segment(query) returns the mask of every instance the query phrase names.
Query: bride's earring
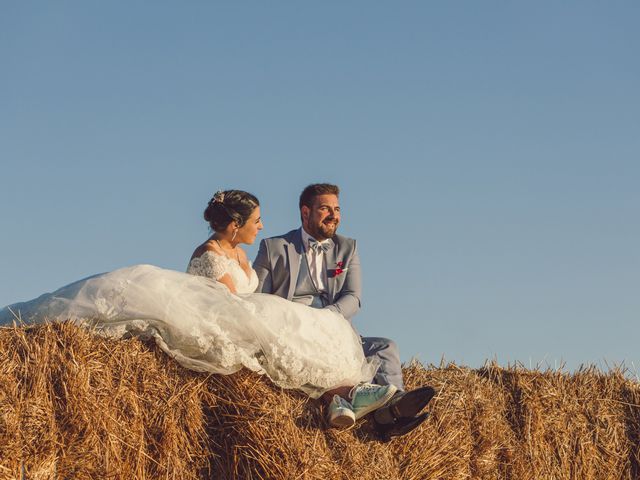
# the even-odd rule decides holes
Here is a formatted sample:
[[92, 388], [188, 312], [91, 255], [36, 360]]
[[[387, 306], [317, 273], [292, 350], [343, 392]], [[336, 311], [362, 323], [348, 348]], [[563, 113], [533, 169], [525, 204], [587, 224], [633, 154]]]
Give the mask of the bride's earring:
[[231, 241], [233, 241], [235, 239], [238, 232], [238, 229], [235, 229], [232, 236]]

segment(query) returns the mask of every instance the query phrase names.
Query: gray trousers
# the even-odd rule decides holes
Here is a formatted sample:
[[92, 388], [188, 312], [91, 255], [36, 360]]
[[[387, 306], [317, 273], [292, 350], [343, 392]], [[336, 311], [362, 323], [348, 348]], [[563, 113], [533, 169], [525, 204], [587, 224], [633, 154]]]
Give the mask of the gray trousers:
[[380, 385], [386, 385], [390, 384], [395, 386], [400, 390], [404, 390], [404, 386], [402, 376], [401, 363], [397, 344], [392, 340], [381, 337], [361, 337], [365, 357], [370, 357], [375, 356], [381, 361], [381, 365], [374, 378], [372, 383]]

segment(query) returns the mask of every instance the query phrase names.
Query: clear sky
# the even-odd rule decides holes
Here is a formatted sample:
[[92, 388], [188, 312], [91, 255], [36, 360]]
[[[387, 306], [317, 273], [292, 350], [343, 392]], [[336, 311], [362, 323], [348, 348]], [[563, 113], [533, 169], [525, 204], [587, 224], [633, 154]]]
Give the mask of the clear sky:
[[[581, 363], [638, 365], [640, 328], [640, 5], [637, 1], [441, 2], [137, 2], [3, 2], [0, 6], [0, 305], [26, 300], [88, 275], [142, 262], [184, 271], [193, 248], [209, 235], [201, 212], [217, 189], [238, 188], [255, 193], [262, 203], [266, 237], [298, 227], [297, 196], [307, 183], [330, 180], [342, 186], [342, 233], [358, 239], [364, 278], [363, 307], [355, 322], [364, 335], [393, 337], [400, 345], [403, 358], [438, 363], [441, 357], [477, 368], [487, 359], [577, 368]], [[253, 258], [258, 243], [248, 249]]]

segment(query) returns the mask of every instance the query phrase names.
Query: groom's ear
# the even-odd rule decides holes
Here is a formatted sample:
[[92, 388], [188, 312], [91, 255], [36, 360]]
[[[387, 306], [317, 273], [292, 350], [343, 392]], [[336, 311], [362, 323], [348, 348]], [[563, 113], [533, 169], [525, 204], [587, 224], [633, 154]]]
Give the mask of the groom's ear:
[[304, 205], [303, 205], [300, 210], [301, 214], [301, 218], [303, 221], [308, 220], [310, 212], [310, 208], [308, 206]]

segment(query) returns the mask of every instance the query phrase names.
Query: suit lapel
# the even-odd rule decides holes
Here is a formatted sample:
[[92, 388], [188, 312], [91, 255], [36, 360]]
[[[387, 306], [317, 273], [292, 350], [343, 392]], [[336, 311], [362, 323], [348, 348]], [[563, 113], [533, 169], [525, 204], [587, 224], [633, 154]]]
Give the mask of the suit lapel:
[[302, 242], [302, 238], [300, 228], [294, 232], [291, 242], [287, 244], [287, 249], [289, 264], [289, 277], [290, 281], [287, 299], [291, 300], [295, 292], [300, 267], [300, 263], [304, 249]]
[[334, 240], [330, 238], [330, 247], [325, 253], [326, 264], [327, 286], [329, 295], [329, 299], [330, 303], [333, 303], [335, 298], [336, 284], [335, 267], [336, 269], [336, 260], [338, 253], [338, 247]]

